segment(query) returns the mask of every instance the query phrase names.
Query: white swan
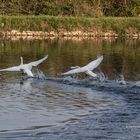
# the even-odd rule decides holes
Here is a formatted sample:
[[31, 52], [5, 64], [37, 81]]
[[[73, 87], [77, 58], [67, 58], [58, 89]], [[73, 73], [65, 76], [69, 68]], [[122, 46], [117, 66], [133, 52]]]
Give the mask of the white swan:
[[99, 66], [99, 65], [102, 61], [103, 60], [103, 56], [98, 57], [96, 60], [95, 60], [87, 64], [86, 66], [80, 67], [79, 66], [71, 67], [73, 69], [69, 71], [61, 74], [62, 75], [67, 75], [76, 74], [84, 72], [88, 75], [93, 77], [97, 77], [97, 74], [93, 73], [92, 70]]
[[11, 72], [20, 72], [21, 71], [25, 73], [30, 77], [34, 77], [34, 76], [31, 70], [33, 66], [37, 66], [38, 65], [48, 58], [48, 55], [45, 56], [45, 57], [37, 61], [32, 62], [27, 64], [23, 64], [23, 57], [20, 57], [21, 61], [21, 64], [18, 66], [16, 66], [4, 69], [1, 69], [0, 72], [6, 71]]

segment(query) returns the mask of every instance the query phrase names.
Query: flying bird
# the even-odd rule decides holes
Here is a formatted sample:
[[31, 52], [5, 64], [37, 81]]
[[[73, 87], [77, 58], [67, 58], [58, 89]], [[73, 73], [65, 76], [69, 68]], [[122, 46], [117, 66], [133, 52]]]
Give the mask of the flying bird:
[[97, 59], [92, 61], [86, 65], [82, 67], [76, 66], [75, 67], [71, 67], [72, 70], [69, 71], [61, 74], [62, 75], [69, 75], [74, 74], [83, 73], [83, 72], [90, 76], [95, 77], [97, 77], [97, 74], [92, 72], [92, 70], [93, 70], [98, 67], [101, 62], [102, 62], [103, 58], [103, 56], [99, 56], [98, 58], [97, 56]]
[[45, 56], [45, 57], [37, 61], [31, 62], [27, 64], [23, 64], [23, 57], [20, 57], [21, 61], [21, 64], [17, 66], [9, 67], [11, 68], [1, 69], [0, 72], [5, 72], [3, 71], [10, 72], [21, 72], [25, 73], [30, 77], [34, 77], [34, 76], [31, 70], [33, 66], [37, 66], [48, 58], [48, 55]]

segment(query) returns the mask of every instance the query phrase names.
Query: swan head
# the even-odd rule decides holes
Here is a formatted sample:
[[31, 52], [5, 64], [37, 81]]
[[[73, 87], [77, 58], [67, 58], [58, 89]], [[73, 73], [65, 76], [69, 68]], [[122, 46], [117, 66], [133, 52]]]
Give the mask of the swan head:
[[23, 65], [23, 57], [21, 55], [20, 59], [21, 61], [20, 65]]

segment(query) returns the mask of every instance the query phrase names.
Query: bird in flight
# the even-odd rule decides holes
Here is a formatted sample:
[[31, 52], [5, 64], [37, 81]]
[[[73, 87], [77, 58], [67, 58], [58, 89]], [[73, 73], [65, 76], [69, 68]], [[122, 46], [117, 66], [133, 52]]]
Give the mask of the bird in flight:
[[34, 77], [34, 76], [31, 70], [33, 66], [37, 66], [48, 58], [48, 55], [45, 56], [45, 57], [39, 60], [32, 62], [31, 62], [27, 64], [23, 64], [23, 57], [20, 57], [21, 61], [21, 64], [17, 66], [9, 67], [11, 68], [1, 69], [0, 72], [21, 72], [25, 73], [30, 77]]
[[103, 56], [99, 56], [97, 59], [92, 61], [86, 65], [82, 67], [77, 66], [73, 67], [70, 68], [73, 69], [69, 71], [61, 74], [62, 75], [69, 75], [81, 73], [85, 73], [90, 76], [95, 77], [97, 77], [97, 74], [92, 72], [92, 70], [93, 70], [98, 67], [101, 62], [102, 62], [103, 58]]

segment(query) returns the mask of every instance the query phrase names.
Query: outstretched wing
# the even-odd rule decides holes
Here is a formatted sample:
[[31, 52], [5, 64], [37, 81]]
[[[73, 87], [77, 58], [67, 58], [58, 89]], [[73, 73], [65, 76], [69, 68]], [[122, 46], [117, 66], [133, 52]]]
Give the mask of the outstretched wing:
[[93, 77], [97, 77], [97, 74], [92, 72], [93, 71], [89, 71], [89, 70], [85, 72], [86, 74]]
[[82, 68], [89, 70], [92, 70], [98, 67], [101, 62], [102, 62], [103, 58], [103, 56], [98, 57], [96, 60], [95, 60], [91, 62]]
[[8, 68], [4, 69], [1, 69], [0, 72], [8, 71], [13, 72], [11, 71], [16, 72], [17, 72], [21, 70], [21, 67], [19, 66], [15, 66], [13, 67]]
[[69, 68], [74, 69], [81, 68], [78, 66], [72, 66]]
[[90, 70], [92, 70], [96, 68], [97, 66], [98, 68], [98, 65], [102, 62], [103, 58], [103, 56], [98, 57], [96, 60], [95, 60], [86, 65], [87, 66], [81, 67], [77, 66], [73, 67], [70, 67], [73, 69], [69, 71], [61, 74], [62, 75], [67, 75], [80, 73], [84, 72], [89, 75], [93, 77], [97, 77], [97, 75]]
[[45, 56], [45, 57], [37, 61], [32, 62], [27, 65], [29, 65], [36, 66], [43, 62], [44, 61], [48, 58], [48, 55]]
[[84, 72], [86, 71], [82, 68], [77, 68], [73, 69], [67, 72], [60, 74], [63, 75], [68, 75], [80, 73]]

